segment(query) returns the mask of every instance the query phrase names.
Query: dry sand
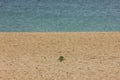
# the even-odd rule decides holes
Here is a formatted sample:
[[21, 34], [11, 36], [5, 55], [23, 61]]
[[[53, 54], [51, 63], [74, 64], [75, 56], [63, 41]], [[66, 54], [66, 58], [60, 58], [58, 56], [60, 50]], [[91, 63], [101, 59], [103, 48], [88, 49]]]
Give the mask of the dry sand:
[[[10, 32], [6, 33], [0, 33], [0, 80], [120, 80], [120, 32], [90, 32], [84, 32], [64, 33], [66, 32], [60, 33], [47, 33], [42, 32], [34, 33], [24, 33], [20, 32], [12, 33], [14, 32], [8, 33]], [[59, 62], [58, 58], [60, 57], [58, 56], [64, 56], [65, 58], [64, 62]]]

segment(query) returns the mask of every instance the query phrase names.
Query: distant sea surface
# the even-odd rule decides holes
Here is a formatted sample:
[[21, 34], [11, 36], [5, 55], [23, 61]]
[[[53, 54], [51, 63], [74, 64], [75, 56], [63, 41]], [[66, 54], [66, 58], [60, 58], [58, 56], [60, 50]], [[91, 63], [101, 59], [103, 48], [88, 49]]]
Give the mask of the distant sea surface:
[[103, 31], [120, 31], [120, 0], [0, 0], [0, 32], [76, 32]]

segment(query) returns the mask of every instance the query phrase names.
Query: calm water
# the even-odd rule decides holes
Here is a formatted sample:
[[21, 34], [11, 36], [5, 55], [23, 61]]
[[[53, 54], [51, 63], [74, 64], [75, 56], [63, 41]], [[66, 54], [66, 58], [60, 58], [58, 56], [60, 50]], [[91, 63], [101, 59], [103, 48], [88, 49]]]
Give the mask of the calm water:
[[120, 31], [120, 0], [0, 0], [0, 31]]

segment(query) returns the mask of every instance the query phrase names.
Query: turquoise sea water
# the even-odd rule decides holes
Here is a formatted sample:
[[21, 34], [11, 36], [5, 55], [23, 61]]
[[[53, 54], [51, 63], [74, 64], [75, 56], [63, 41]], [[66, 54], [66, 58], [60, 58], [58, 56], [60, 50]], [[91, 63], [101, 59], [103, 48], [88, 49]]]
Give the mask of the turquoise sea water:
[[42, 32], [46, 31], [44, 32], [51, 31], [49, 32], [57, 31], [66, 32], [64, 31], [70, 32], [68, 31], [74, 32], [72, 31], [76, 32], [90, 31], [120, 31], [120, 0], [0, 0], [0, 31], [3, 32], [15, 32], [17, 31], [24, 32], [22, 31], [33, 32], [39, 31]]

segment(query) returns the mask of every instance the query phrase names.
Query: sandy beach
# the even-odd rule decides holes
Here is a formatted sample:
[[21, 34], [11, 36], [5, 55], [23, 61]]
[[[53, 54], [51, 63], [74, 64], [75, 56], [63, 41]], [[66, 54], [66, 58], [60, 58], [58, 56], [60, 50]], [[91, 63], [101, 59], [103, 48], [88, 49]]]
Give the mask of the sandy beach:
[[[0, 35], [0, 80], [120, 80], [120, 32], [65, 32], [36, 32], [30, 32], [32, 33], [26, 32], [1, 32]], [[64, 56], [65, 60], [61, 62], [58, 60], [59, 56]]]

